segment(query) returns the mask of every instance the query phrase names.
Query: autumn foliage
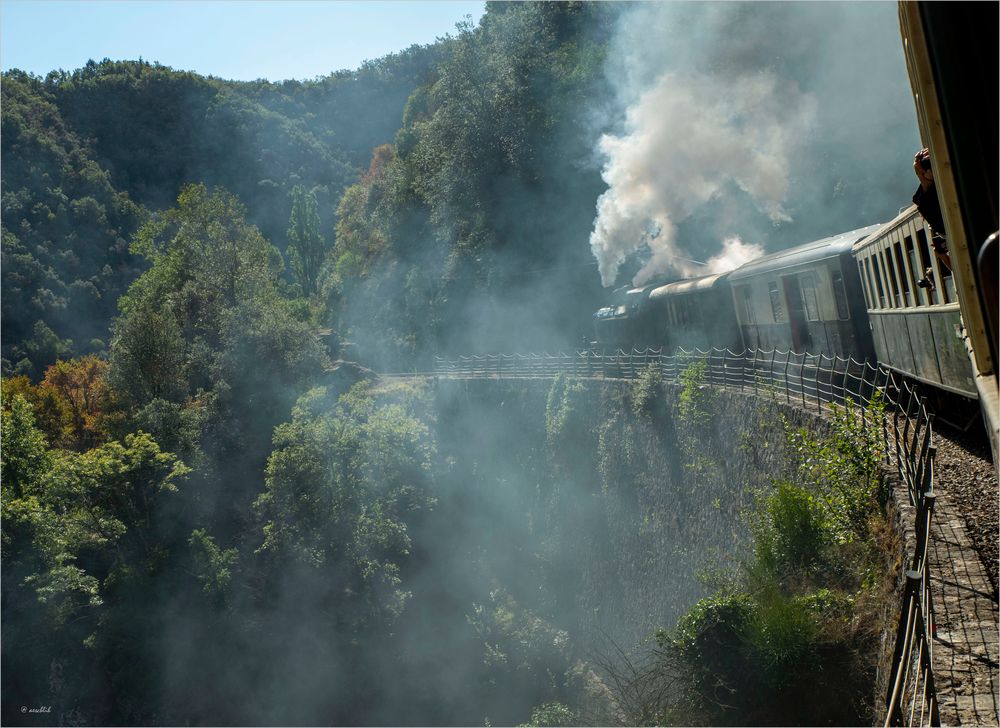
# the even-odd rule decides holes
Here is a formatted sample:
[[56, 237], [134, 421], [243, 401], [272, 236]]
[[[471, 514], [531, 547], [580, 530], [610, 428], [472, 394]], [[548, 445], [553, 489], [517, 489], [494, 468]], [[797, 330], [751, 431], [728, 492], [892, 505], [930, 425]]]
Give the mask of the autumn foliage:
[[[52, 445], [63, 448], [81, 451], [97, 446], [107, 439], [104, 430], [111, 402], [109, 389], [106, 382], [107, 362], [93, 355], [65, 361], [60, 360], [48, 367], [41, 382], [35, 386], [25, 375], [4, 380], [3, 387], [6, 395], [20, 394], [33, 408], [38, 426]], [[5, 403], [11, 399], [5, 396]]]

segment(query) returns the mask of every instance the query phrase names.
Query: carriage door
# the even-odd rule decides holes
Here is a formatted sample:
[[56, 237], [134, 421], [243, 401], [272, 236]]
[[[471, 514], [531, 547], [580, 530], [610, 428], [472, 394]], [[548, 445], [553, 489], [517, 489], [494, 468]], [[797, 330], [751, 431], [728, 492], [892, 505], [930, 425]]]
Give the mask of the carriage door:
[[805, 316], [804, 306], [798, 281], [796, 276], [782, 277], [782, 282], [788, 306], [789, 324], [791, 332], [792, 350], [797, 353], [802, 353], [805, 349], [809, 336]]

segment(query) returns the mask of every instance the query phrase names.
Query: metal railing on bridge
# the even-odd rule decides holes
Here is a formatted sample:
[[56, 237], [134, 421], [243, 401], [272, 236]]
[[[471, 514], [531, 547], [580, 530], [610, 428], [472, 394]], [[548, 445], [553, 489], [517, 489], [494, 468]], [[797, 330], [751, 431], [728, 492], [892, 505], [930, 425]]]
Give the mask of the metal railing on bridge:
[[[634, 379], [653, 368], [663, 381], [677, 383], [691, 364], [705, 362], [704, 383], [730, 390], [751, 392], [822, 414], [831, 405], [857, 406], [864, 426], [879, 428], [887, 462], [897, 471], [908, 492], [910, 503], [915, 509], [916, 550], [907, 573], [886, 701], [885, 725], [940, 725], [931, 664], [934, 624], [927, 555], [934, 501], [934, 447], [932, 437], [933, 415], [928, 412], [924, 402], [903, 378], [889, 369], [850, 358], [775, 350], [681, 350], [669, 355], [655, 349], [609, 352], [588, 350], [550, 354], [488, 354], [435, 360], [435, 374], [440, 377], [487, 379], [549, 378], [561, 375], [585, 378]], [[884, 407], [870, 407], [874, 402], [884, 403]]]

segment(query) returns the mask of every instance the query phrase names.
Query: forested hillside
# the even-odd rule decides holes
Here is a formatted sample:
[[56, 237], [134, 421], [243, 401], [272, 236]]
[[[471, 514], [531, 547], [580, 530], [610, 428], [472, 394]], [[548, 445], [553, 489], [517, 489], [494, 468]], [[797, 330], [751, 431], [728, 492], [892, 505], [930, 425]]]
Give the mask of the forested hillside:
[[185, 184], [201, 184], [224, 189], [240, 198], [251, 221], [277, 249], [285, 251], [294, 188], [300, 187], [316, 198], [319, 221], [326, 244], [332, 243], [334, 211], [344, 189], [358, 180], [374, 146], [392, 140], [410, 92], [429, 78], [447, 43], [433, 47], [419, 47], [369, 63], [356, 72], [339, 72], [313, 82], [236, 83], [180, 72], [144, 61], [91, 63], [75, 72], [54, 71], [43, 79], [15, 71], [5, 74], [2, 82], [4, 371], [39, 377], [58, 356], [106, 351], [108, 327], [118, 299], [143, 266], [129, 251], [129, 242], [145, 218], [174, 205]]
[[603, 61], [614, 6], [565, 4], [493, 5], [478, 30], [460, 34], [432, 83], [419, 87], [409, 100], [394, 146], [378, 149], [367, 175], [341, 198], [329, 276], [330, 304], [340, 325], [369, 357], [389, 368], [403, 367], [437, 352], [558, 348], [577, 344], [589, 325], [585, 313], [601, 298], [586, 240], [592, 221], [593, 203], [603, 186], [591, 152], [597, 130], [592, 123], [592, 103], [606, 95]]
[[[407, 716], [463, 724], [484, 720], [483, 706], [506, 721], [527, 720], [531, 707], [574, 691], [564, 634], [504, 590], [512, 570], [502, 549], [479, 552], [475, 589], [451, 596], [430, 555], [443, 553], [435, 535], [456, 523], [466, 507], [452, 453], [438, 452], [435, 416], [423, 391], [379, 392], [355, 383], [363, 368], [332, 363], [343, 356], [374, 368], [421, 369], [437, 351], [574, 344], [585, 331], [601, 288], [585, 241], [601, 182], [591, 151], [595, 129], [584, 103], [604, 93], [603, 59], [615, 6], [600, 4], [492, 4], [478, 27], [460, 27], [455, 36], [314, 81], [234, 83], [138, 61], [106, 61], [40, 78], [13, 71], [2, 77], [3, 493], [3, 720], [33, 724], [19, 706], [49, 705], [63, 723], [123, 724], [400, 722]], [[421, 694], [420, 674], [431, 668], [415, 634], [429, 620], [478, 662], [466, 695], [449, 708]], [[407, 670], [397, 683], [383, 676], [401, 654]]]

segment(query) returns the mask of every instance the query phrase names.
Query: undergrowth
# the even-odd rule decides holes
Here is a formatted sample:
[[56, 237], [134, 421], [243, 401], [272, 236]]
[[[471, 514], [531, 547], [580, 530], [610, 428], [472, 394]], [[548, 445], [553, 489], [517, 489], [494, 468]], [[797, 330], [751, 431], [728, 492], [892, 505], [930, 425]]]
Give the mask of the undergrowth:
[[[881, 442], [862, 423], [856, 407], [834, 407], [824, 435], [784, 422], [785, 463], [768, 488], [757, 495], [755, 507], [746, 517], [753, 540], [743, 563], [726, 578], [717, 580], [717, 593], [698, 602], [673, 628], [655, 633], [649, 658], [640, 669], [630, 662], [628, 679], [619, 679], [621, 704], [631, 706], [627, 724], [749, 725], [868, 725], [873, 719], [872, 694], [884, 600], [892, 577], [888, 552], [893, 542], [886, 516], [887, 495], [880, 472]], [[680, 419], [697, 430], [712, 427], [696, 364], [687, 371], [679, 403]], [[876, 422], [883, 409], [878, 400], [870, 406]]]

